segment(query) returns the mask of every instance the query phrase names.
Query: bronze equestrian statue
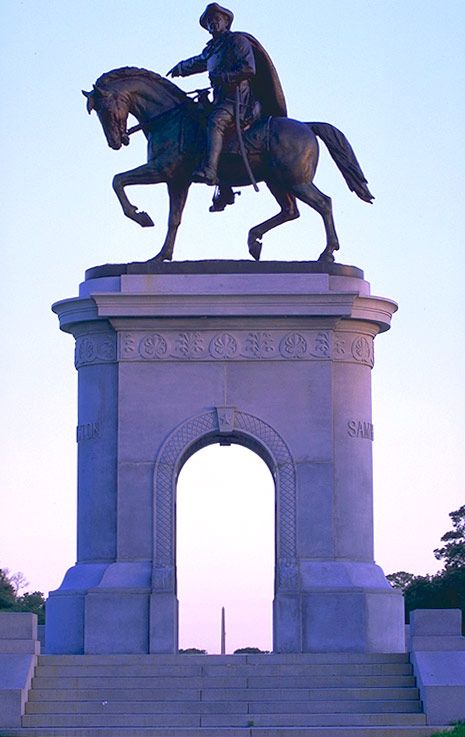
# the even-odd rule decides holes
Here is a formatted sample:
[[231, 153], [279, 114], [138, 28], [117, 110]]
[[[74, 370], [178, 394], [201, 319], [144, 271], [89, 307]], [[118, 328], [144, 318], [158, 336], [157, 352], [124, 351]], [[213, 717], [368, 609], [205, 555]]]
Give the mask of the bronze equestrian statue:
[[[207, 103], [203, 94], [196, 103], [174, 84], [157, 73], [129, 66], [113, 70], [99, 77], [91, 92], [85, 92], [88, 112], [96, 110], [110, 147], [116, 150], [129, 143], [129, 135], [135, 130], [142, 129], [148, 141], [148, 163], [115, 176], [113, 186], [125, 215], [143, 227], [155, 225], [148, 214], [140, 211], [127, 198], [125, 186], [166, 182], [168, 187], [170, 206], [168, 229], [162, 249], [152, 260], [171, 260], [176, 236], [190, 185], [194, 181], [221, 185], [211, 210], [218, 211], [234, 201], [233, 186], [246, 186], [263, 180], [281, 207], [278, 214], [252, 228], [248, 236], [248, 250], [257, 261], [260, 257], [262, 236], [274, 227], [299, 217], [296, 200], [301, 200], [316, 210], [323, 218], [326, 234], [326, 246], [318, 260], [332, 262], [339, 244], [333, 221], [331, 199], [313, 184], [319, 153], [317, 136], [322, 139], [351, 190], [367, 203], [373, 200], [364, 175], [349, 143], [343, 133], [330, 124], [298, 122], [287, 117], [286, 105], [277, 73], [268, 55], [258, 41], [248, 34], [231, 32], [232, 12], [215, 3], [208, 5], [200, 20], [201, 25], [210, 31], [212, 39], [200, 55], [178, 63], [168, 74], [181, 77], [208, 69], [214, 93], [213, 104]], [[128, 114], [134, 115], [140, 124], [127, 131]]]
[[218, 166], [225, 135], [230, 134], [237, 123], [243, 130], [260, 118], [271, 116], [286, 117], [287, 113], [285, 98], [277, 72], [268, 54], [257, 40], [249, 34], [230, 31], [234, 16], [231, 11], [215, 3], [210, 3], [198, 21], [212, 36], [201, 54], [177, 63], [166, 75], [172, 77], [185, 76], [208, 71], [213, 94], [213, 101], [208, 116], [206, 136], [206, 156], [200, 167], [193, 172], [191, 180], [209, 185], [220, 185], [220, 193], [214, 200], [210, 212], [221, 211], [225, 206], [234, 202], [232, 189], [218, 180]]

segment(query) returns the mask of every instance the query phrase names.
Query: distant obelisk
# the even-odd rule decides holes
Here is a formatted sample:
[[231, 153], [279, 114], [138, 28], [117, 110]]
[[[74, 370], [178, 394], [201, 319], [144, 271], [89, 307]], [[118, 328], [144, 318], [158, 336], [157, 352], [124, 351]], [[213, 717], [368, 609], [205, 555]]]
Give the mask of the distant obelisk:
[[222, 607], [221, 616], [221, 653], [223, 656], [226, 652], [226, 639], [225, 618], [225, 609], [226, 608]]

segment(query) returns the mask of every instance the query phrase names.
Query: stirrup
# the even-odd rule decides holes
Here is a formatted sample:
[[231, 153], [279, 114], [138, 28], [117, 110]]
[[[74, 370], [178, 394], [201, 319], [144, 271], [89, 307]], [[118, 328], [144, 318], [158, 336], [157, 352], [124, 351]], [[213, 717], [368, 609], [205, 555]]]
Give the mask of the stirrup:
[[233, 205], [235, 202], [235, 198], [237, 195], [241, 196], [241, 192], [234, 192], [229, 185], [220, 185], [215, 188], [214, 195], [212, 199], [212, 204], [209, 209], [209, 212], [220, 212], [224, 211], [225, 207], [229, 205]]

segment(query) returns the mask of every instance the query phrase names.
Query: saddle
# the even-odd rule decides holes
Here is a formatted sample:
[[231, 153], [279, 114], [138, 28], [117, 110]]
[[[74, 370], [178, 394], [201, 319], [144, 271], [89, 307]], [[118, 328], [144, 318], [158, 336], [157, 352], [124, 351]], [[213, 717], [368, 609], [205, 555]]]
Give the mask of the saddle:
[[[271, 117], [264, 119], [258, 119], [242, 130], [242, 135], [244, 144], [247, 154], [251, 155], [260, 153], [264, 150], [268, 150], [269, 134], [269, 129], [271, 121]], [[239, 142], [236, 129], [233, 129], [225, 134], [223, 146], [222, 155], [241, 155]]]
[[[242, 129], [242, 136], [247, 155], [257, 154], [269, 148], [269, 130], [272, 116], [261, 117], [261, 104], [257, 101], [251, 111], [250, 119]], [[194, 103], [195, 115], [193, 116], [197, 123], [196, 128], [196, 136], [197, 146], [200, 150], [204, 150], [206, 145], [206, 129], [208, 117], [212, 106], [207, 97], [203, 95]], [[240, 145], [235, 125], [224, 134], [222, 156], [241, 156]], [[187, 129], [182, 136], [182, 144], [187, 143], [188, 137]], [[189, 125], [187, 120], [185, 124]]]

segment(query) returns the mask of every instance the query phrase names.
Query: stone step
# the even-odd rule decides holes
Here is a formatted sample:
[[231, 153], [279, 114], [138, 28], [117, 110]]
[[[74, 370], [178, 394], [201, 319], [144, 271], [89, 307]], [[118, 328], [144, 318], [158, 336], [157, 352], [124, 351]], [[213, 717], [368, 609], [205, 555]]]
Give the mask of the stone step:
[[0, 639], [0, 654], [34, 654], [38, 655], [40, 651], [40, 646], [38, 642], [34, 640], [16, 639]]
[[22, 721], [24, 727], [153, 727], [172, 726], [185, 727], [216, 727], [291, 726], [295, 727], [306, 726], [420, 726], [426, 725], [426, 717], [422, 714], [380, 714], [347, 713], [343, 714], [214, 714], [207, 715], [185, 714], [79, 714], [25, 715]]
[[[285, 690], [291, 688], [319, 688], [322, 682], [322, 676], [318, 674], [301, 676], [263, 676], [259, 675], [244, 677], [231, 675], [225, 676], [162, 677], [119, 676], [121, 675], [96, 677], [87, 675], [74, 677], [44, 677], [40, 674], [32, 679], [32, 687], [43, 690], [60, 688], [87, 689], [95, 687], [102, 688], [180, 688], [203, 689], [228, 688], [232, 689], [257, 688], [271, 688]], [[327, 674], [326, 683], [330, 680], [331, 686], [333, 680], [342, 674]], [[378, 685], [384, 685], [385, 678], [378, 678]], [[370, 685], [376, 686], [374, 681]]]
[[257, 714], [286, 713], [300, 714], [319, 713], [421, 713], [421, 703], [417, 700], [370, 700], [357, 700], [355, 701], [336, 701], [262, 702], [191, 702], [115, 701], [65, 701], [29, 702], [26, 706], [26, 714], [130, 714], [191, 713], [202, 714], [253, 713]]
[[[309, 676], [305, 677], [305, 683], [307, 688], [322, 688], [343, 687], [366, 688], [375, 687], [394, 688], [415, 687], [415, 679], [413, 675], [409, 676], [367, 676], [327, 675], [325, 676]], [[180, 687], [202, 688], [205, 684], [205, 679], [186, 677], [180, 681]], [[116, 676], [112, 681], [111, 688], [118, 688], [121, 684]], [[259, 681], [253, 681], [251, 677], [244, 686], [250, 685], [259, 686]], [[83, 682], [79, 684], [79, 688], [86, 688], [88, 685], [83, 678]], [[261, 686], [270, 687], [271, 682], [263, 681]], [[58, 679], [57, 685], [59, 689], [63, 681], [62, 679]], [[162, 686], [165, 686], [168, 679], [162, 679]], [[39, 680], [35, 680], [35, 686], [38, 687]], [[262, 680], [259, 675], [254, 678]], [[37, 678], [41, 678], [42, 670]], [[149, 686], [145, 678], [145, 686]], [[275, 684], [275, 687], [280, 687], [280, 684]], [[294, 678], [294, 685], [298, 684]], [[201, 684], [194, 686], [196, 682]]]
[[284, 664], [298, 665], [310, 663], [318, 664], [347, 663], [409, 663], [409, 656], [405, 653], [313, 653], [291, 654], [276, 654], [227, 655], [163, 655], [159, 654], [83, 655], [40, 655], [39, 660], [39, 665], [75, 665], [80, 663], [102, 665], [132, 664], [165, 665], [198, 665], [265, 664], [271, 664], [275, 665]]
[[32, 689], [29, 693], [29, 702], [54, 701], [200, 701], [206, 702], [215, 701], [244, 701], [248, 702], [261, 701], [307, 701], [376, 700], [418, 700], [418, 689], [413, 687], [403, 688], [385, 688], [381, 687], [365, 688], [321, 688], [301, 689], [291, 688], [283, 690], [271, 689], [197, 689], [139, 688], [134, 687], [118, 688], [106, 688], [95, 685], [85, 689]]
[[135, 665], [128, 664], [112, 665], [64, 665], [60, 666], [40, 665], [35, 672], [39, 678], [98, 677], [118, 677], [125, 676], [136, 677], [183, 678], [196, 676], [218, 678], [229, 676], [248, 678], [253, 676], [268, 677], [275, 677], [321, 675], [369, 676], [376, 675], [411, 675], [412, 667], [409, 663], [387, 664], [371, 663], [373, 664], [339, 664], [275, 665], [267, 664], [262, 666], [252, 665], [185, 666]]
[[302, 727], [298, 728], [278, 727], [271, 728], [267, 727], [229, 728], [215, 727], [179, 728], [175, 727], [147, 728], [133, 728], [129, 735], [127, 728], [112, 727], [108, 728], [11, 728], [2, 730], [3, 737], [431, 737], [438, 732], [453, 728], [441, 726], [384, 726], [380, 727], [358, 726], [356, 727]]
[[407, 654], [312, 653], [303, 655], [176, 656], [170, 655], [40, 655], [23, 722], [23, 729], [5, 731], [5, 737], [137, 737], [362, 737], [428, 737], [435, 731], [427, 727]]

